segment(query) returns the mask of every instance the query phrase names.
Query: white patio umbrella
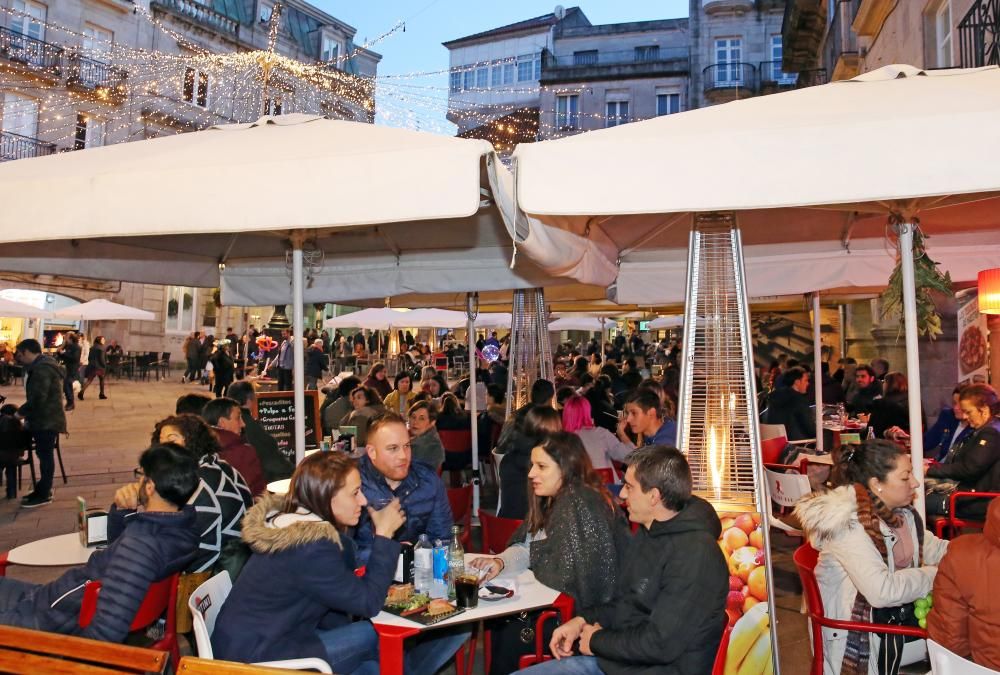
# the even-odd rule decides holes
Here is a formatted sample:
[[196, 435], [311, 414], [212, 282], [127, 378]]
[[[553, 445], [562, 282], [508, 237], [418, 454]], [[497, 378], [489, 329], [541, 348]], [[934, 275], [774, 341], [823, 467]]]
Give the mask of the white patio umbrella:
[[406, 322], [411, 312], [404, 310], [385, 308], [368, 308], [327, 319], [322, 323], [325, 328], [358, 328], [372, 330], [387, 330], [394, 326], [411, 325]]
[[549, 332], [555, 332], [572, 330], [577, 331], [600, 332], [604, 330], [606, 319], [602, 317], [579, 315], [564, 315], [548, 323], [548, 328]]
[[[1000, 166], [986, 160], [1000, 153], [1000, 71], [997, 67], [966, 70], [924, 71], [908, 66], [888, 66], [851, 80], [754, 98], [548, 142], [519, 145], [515, 152], [518, 250], [549, 271], [584, 283], [616, 286], [610, 293], [623, 303], [654, 288], [666, 297], [683, 290], [683, 283], [652, 283], [650, 275], [632, 275], [635, 266], [673, 264], [687, 253], [689, 228], [698, 212], [735, 211], [745, 247], [748, 295], [764, 295], [751, 268], [756, 256], [784, 243], [786, 268], [774, 259], [766, 266], [776, 286], [804, 292], [854, 285], [857, 272], [847, 250], [877, 248], [884, 240], [890, 214], [900, 224], [911, 428], [920, 428], [920, 396], [912, 251], [913, 225], [932, 236], [927, 251], [933, 257], [937, 237], [968, 231], [993, 244], [1000, 216]], [[593, 156], [625, 168], [611, 176], [592, 171]], [[922, 471], [922, 439], [915, 433], [911, 447], [918, 480]], [[684, 163], [663, 165], [663, 156], [685, 157]], [[982, 255], [964, 264], [970, 268], [992, 259]], [[725, 158], [727, 179], [719, 180], [719, 158]], [[807, 266], [797, 258], [803, 252], [814, 253]]]
[[52, 312], [55, 317], [77, 320], [97, 321], [102, 320], [128, 320], [151, 321], [156, 319], [155, 313], [125, 305], [112, 302], [105, 299], [97, 299], [63, 308]]
[[662, 316], [652, 320], [648, 323], [648, 327], [651, 329], [657, 330], [665, 328], [671, 328], [683, 326], [684, 319], [683, 315], [674, 315], [670, 316]]
[[52, 312], [47, 310], [41, 309], [27, 304], [5, 299], [0, 296], [0, 316], [14, 318], [37, 318], [48, 319], [52, 317]]

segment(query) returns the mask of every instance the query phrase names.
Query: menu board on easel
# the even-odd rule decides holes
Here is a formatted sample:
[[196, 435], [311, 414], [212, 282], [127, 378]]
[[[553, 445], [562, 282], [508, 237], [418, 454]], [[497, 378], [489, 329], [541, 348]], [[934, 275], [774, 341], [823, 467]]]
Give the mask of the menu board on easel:
[[[257, 419], [260, 424], [276, 441], [281, 452], [295, 465], [295, 437], [294, 422], [295, 416], [294, 391], [280, 391], [278, 392], [258, 392], [256, 397], [257, 401]], [[320, 404], [317, 390], [306, 390], [305, 395], [305, 447], [317, 447], [321, 438], [320, 417]]]

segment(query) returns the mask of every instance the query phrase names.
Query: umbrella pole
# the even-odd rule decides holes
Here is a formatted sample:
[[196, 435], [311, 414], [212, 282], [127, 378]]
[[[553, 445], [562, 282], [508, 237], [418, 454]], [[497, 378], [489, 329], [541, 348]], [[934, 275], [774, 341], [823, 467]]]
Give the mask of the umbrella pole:
[[814, 352], [813, 379], [815, 407], [816, 448], [818, 452], [823, 452], [823, 400], [821, 367], [822, 363], [822, 349], [820, 307], [820, 298], [818, 293], [813, 293], [812, 298], [813, 324], [813, 346]]
[[480, 492], [481, 480], [479, 474], [479, 451], [478, 428], [476, 370], [478, 363], [475, 342], [475, 320], [478, 314], [478, 293], [467, 293], [467, 339], [469, 356], [468, 361], [470, 369], [470, 386], [467, 394], [470, 410], [470, 423], [472, 455], [473, 510], [472, 517], [477, 521], [480, 502]]
[[294, 237], [292, 244], [292, 257], [293, 323], [292, 327], [293, 345], [293, 383], [295, 416], [294, 420], [296, 465], [303, 461], [305, 446], [305, 407], [304, 384], [304, 356], [303, 333], [304, 318], [303, 295], [303, 258], [301, 237]]
[[904, 320], [908, 390], [908, 408], [910, 428], [910, 443], [912, 466], [912, 474], [921, 486], [916, 490], [914, 506], [918, 513], [923, 514], [925, 507], [923, 484], [923, 447], [921, 419], [921, 390], [919, 360], [915, 278], [913, 254], [913, 232], [916, 224], [901, 222], [896, 225], [898, 237], [903, 287], [903, 316]]

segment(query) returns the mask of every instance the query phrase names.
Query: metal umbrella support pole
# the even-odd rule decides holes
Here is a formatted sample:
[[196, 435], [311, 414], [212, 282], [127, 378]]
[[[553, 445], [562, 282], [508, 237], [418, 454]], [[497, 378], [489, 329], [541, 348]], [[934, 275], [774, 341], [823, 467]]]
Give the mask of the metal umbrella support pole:
[[[898, 233], [899, 250], [903, 287], [903, 309], [908, 387], [908, 408], [911, 433], [910, 439], [911, 447], [912, 473], [918, 483], [923, 484], [923, 448], [921, 412], [922, 408], [919, 358], [915, 279], [913, 252], [913, 231], [918, 226], [916, 222], [899, 222], [894, 225]], [[918, 513], [924, 513], [925, 503], [924, 490], [917, 489], [914, 504]]]
[[813, 379], [815, 406], [816, 448], [820, 453], [823, 449], [823, 400], [821, 367], [822, 363], [822, 347], [820, 305], [820, 298], [818, 293], [813, 293], [812, 298], [813, 328], [813, 348], [814, 352], [813, 367]]
[[304, 352], [303, 335], [304, 317], [303, 294], [303, 263], [302, 238], [296, 235], [292, 240], [292, 269], [293, 315], [292, 329], [293, 343], [293, 372], [295, 449], [296, 465], [304, 459], [305, 442]]
[[467, 315], [467, 337], [470, 373], [470, 383], [467, 395], [470, 409], [472, 460], [473, 505], [472, 510], [473, 519], [477, 520], [480, 502], [481, 479], [479, 469], [479, 458], [477, 380], [476, 368], [477, 364], [475, 341], [475, 321], [479, 312], [479, 298], [478, 293], [467, 293], [466, 311]]

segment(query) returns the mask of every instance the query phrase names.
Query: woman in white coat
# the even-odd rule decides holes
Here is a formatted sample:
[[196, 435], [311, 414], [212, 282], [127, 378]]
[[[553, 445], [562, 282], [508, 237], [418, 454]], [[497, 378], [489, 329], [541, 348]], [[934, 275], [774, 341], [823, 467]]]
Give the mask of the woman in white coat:
[[[829, 492], [818, 494], [799, 503], [795, 510], [813, 547], [820, 552], [815, 572], [827, 618], [872, 622], [874, 609], [876, 622], [887, 622], [880, 614], [913, 602], [931, 592], [938, 563], [945, 553], [948, 543], [925, 531], [922, 519], [912, 506], [914, 491], [920, 487], [912, 473], [909, 453], [895, 443], [884, 440], [871, 440], [856, 449], [842, 451], [839, 468], [844, 485]], [[914, 648], [903, 650], [902, 646], [864, 632], [824, 628], [824, 675], [897, 673], [901, 660], [907, 663]]]

